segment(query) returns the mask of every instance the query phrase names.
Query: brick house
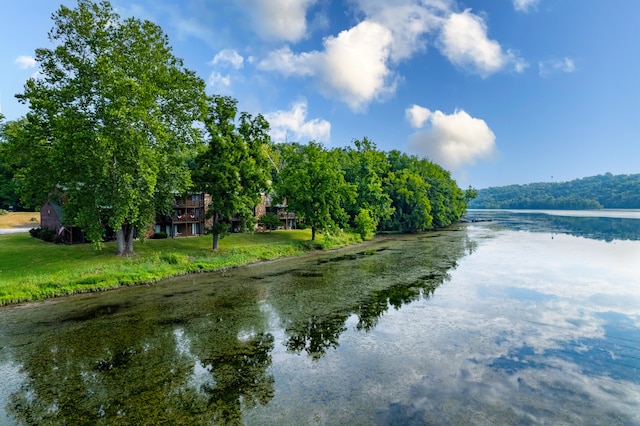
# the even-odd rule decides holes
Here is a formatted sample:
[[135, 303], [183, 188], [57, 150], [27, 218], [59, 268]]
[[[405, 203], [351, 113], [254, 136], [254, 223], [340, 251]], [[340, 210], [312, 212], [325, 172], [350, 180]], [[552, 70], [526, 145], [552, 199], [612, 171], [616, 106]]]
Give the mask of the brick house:
[[193, 193], [183, 196], [176, 196], [173, 205], [173, 211], [168, 215], [157, 215], [153, 230], [156, 233], [165, 232], [168, 237], [193, 236], [204, 235], [206, 223], [205, 220], [206, 207], [210, 201], [210, 196], [203, 193]]
[[[207, 227], [211, 226], [212, 219], [206, 219], [206, 210], [211, 200], [209, 194], [199, 193], [194, 193], [181, 196], [176, 196], [170, 214], [157, 214], [154, 223], [149, 225], [146, 235], [150, 238], [153, 234], [163, 232], [169, 237], [183, 237], [204, 235]], [[40, 227], [49, 229], [63, 236], [67, 243], [73, 244], [86, 242], [84, 234], [79, 227], [63, 226], [63, 208], [59, 202], [53, 201], [48, 201], [41, 207], [40, 216]], [[281, 226], [277, 229], [295, 229], [295, 214], [286, 211], [286, 201], [282, 204], [274, 204], [272, 198], [268, 195], [262, 195], [261, 202], [254, 209], [254, 216], [258, 218], [267, 213], [276, 214], [281, 222]], [[106, 228], [105, 241], [115, 239], [115, 234], [112, 229]], [[239, 220], [232, 218], [231, 223], [232, 230], [236, 228]]]

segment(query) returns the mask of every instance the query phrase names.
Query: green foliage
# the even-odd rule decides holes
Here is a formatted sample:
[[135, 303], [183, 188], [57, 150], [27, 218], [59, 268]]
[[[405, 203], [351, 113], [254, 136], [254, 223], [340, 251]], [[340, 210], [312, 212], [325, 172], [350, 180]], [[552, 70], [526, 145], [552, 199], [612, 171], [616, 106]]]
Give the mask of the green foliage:
[[640, 208], [640, 174], [630, 175], [613, 175], [608, 173], [606, 174], [563, 182], [534, 183], [526, 185], [512, 185], [500, 187], [495, 187], [479, 190], [477, 198], [469, 202], [469, 206], [473, 208], [537, 209], [588, 209], [611, 208]]
[[353, 186], [345, 181], [336, 153], [325, 150], [321, 144], [314, 142], [310, 142], [306, 145], [294, 143], [286, 144], [282, 147], [284, 162], [284, 166], [277, 176], [273, 187], [279, 198], [286, 199], [287, 205], [290, 210], [296, 213], [296, 217], [312, 228], [312, 240], [314, 240], [316, 231], [327, 232], [335, 231], [344, 226], [349, 218], [343, 207], [343, 203], [347, 203], [353, 199], [355, 191]]
[[367, 209], [361, 208], [359, 213], [355, 218], [355, 228], [356, 232], [360, 235], [363, 240], [368, 240], [372, 239], [375, 234], [377, 226], [377, 222], [372, 216], [371, 212]]
[[[353, 141], [357, 149], [348, 148], [336, 150], [341, 166], [344, 171], [346, 181], [355, 187], [355, 196], [347, 201], [344, 205], [349, 216], [351, 225], [358, 228], [357, 217], [362, 214], [362, 209], [366, 209], [368, 217], [372, 220], [366, 227], [373, 225], [374, 234], [380, 221], [388, 219], [394, 211], [391, 198], [384, 190], [382, 176], [388, 172], [389, 166], [384, 153], [376, 150], [376, 145], [365, 137], [362, 141], [358, 140]], [[360, 221], [365, 219], [361, 216]], [[365, 231], [368, 236], [369, 231]]]
[[393, 216], [388, 220], [384, 221], [382, 225], [384, 230], [404, 232], [420, 232], [431, 228], [433, 219], [431, 215], [431, 204], [428, 196], [429, 184], [422, 179], [419, 175], [407, 169], [401, 169], [396, 172], [392, 172], [388, 175], [386, 189], [392, 200], [395, 210]]
[[199, 118], [204, 94], [204, 82], [183, 66], [182, 61], [174, 56], [166, 36], [158, 25], [133, 18], [121, 19], [108, 2], [94, 3], [88, 0], [79, 0], [75, 10], [62, 6], [53, 16], [54, 26], [48, 37], [56, 46], [51, 49], [36, 49], [36, 58], [40, 67], [39, 75], [27, 81], [23, 93], [17, 97], [29, 106], [29, 112], [19, 134], [14, 139], [13, 151], [28, 152], [30, 157], [16, 172], [24, 201], [58, 197], [63, 200], [66, 223], [80, 226], [90, 240], [100, 246], [105, 224], [117, 231], [120, 254], [131, 254], [133, 228], [144, 229], [153, 219], [158, 208], [166, 205], [176, 191], [184, 191], [190, 184], [190, 175], [184, 159], [186, 153], [200, 138], [192, 123]]
[[266, 154], [266, 148], [270, 142], [268, 134], [269, 125], [262, 115], [254, 117], [247, 113], [241, 113], [239, 123], [236, 127], [237, 101], [231, 97], [211, 96], [208, 100], [207, 114], [204, 120], [208, 138], [208, 144], [198, 154], [195, 160], [194, 179], [198, 188], [211, 196], [211, 201], [208, 207], [208, 216], [214, 220], [211, 230], [213, 237], [213, 249], [217, 250], [219, 237], [225, 235], [232, 219], [239, 220], [242, 229], [249, 229], [254, 225], [253, 210], [260, 200], [261, 193], [266, 192], [270, 175], [269, 160]]
[[[25, 121], [24, 119], [5, 123], [2, 116], [0, 114], [0, 208], [8, 209], [11, 205], [16, 209], [21, 209], [23, 205], [20, 200], [19, 190], [16, 177], [16, 170], [18, 166], [24, 164], [24, 161], [29, 158], [29, 152], [12, 150], [12, 142], [20, 133], [21, 128]], [[32, 200], [27, 200], [27, 204], [33, 204]]]
[[258, 219], [258, 223], [262, 226], [267, 229], [272, 230], [276, 229], [277, 227], [281, 225], [281, 222], [277, 215], [272, 213], [268, 213], [263, 215]]
[[164, 239], [168, 238], [168, 236], [166, 232], [162, 231], [161, 232], [157, 232], [153, 234], [151, 238], [154, 239]]
[[421, 159], [393, 150], [386, 155], [391, 170], [385, 181], [386, 189], [393, 200], [396, 211], [390, 220], [384, 222], [383, 229], [407, 232], [414, 232], [432, 228], [439, 228], [448, 226], [458, 221], [464, 214], [467, 206], [465, 194], [451, 177], [449, 172], [440, 166], [425, 159]]
[[1, 209], [0, 210], [0, 215], [5, 215], [9, 213], [7, 210]]

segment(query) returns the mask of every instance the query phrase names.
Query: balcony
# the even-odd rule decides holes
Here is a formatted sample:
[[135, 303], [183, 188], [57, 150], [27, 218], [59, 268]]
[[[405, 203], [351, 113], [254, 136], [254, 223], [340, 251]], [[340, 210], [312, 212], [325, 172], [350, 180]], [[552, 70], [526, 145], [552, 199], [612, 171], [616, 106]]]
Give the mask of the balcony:
[[204, 200], [175, 200], [173, 204], [174, 209], [175, 208], [203, 208], [204, 206]]
[[198, 223], [203, 221], [204, 219], [202, 215], [183, 214], [185, 215], [180, 215], [178, 216], [174, 215], [171, 217], [172, 223], [176, 224], [181, 223]]

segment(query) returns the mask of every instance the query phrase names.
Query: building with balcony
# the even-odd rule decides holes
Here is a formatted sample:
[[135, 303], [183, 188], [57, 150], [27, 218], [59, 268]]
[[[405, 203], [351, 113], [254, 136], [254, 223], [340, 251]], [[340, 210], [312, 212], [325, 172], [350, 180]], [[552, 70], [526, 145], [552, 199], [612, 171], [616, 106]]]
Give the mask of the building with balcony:
[[205, 220], [206, 207], [209, 203], [210, 199], [205, 193], [194, 193], [182, 196], [176, 196], [171, 213], [168, 215], [157, 214], [154, 226], [154, 233], [164, 232], [169, 237], [194, 236], [203, 235], [205, 232]]

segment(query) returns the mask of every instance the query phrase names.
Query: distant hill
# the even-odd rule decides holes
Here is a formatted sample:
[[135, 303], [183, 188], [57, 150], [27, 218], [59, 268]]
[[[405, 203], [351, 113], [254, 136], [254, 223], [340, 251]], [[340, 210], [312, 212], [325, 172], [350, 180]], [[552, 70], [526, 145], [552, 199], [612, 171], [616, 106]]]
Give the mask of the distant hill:
[[523, 185], [512, 185], [478, 190], [478, 197], [469, 202], [469, 208], [524, 209], [587, 209], [610, 208], [627, 208], [640, 209], [640, 174], [626, 175], [613, 175], [607, 172], [606, 174], [578, 179], [566, 182], [535, 183]]

